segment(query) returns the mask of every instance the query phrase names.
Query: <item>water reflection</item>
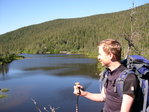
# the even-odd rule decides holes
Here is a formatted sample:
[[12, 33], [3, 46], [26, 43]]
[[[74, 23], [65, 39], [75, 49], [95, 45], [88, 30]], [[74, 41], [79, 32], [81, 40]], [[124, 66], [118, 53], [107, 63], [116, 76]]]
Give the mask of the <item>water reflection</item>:
[[4, 80], [6, 79], [6, 75], [9, 69], [8, 64], [2, 64], [4, 65], [0, 65], [0, 75], [3, 81]]
[[[34, 55], [28, 54], [30, 55], [25, 54], [22, 56], [26, 56], [26, 58], [22, 60], [16, 60], [9, 64], [9, 68], [7, 64], [6, 66], [1, 67], [1, 75], [0, 80], [9, 80], [14, 78], [18, 78], [25, 77], [38, 74], [40, 73], [46, 75], [51, 75], [64, 76], [81, 75], [90, 76], [95, 78], [98, 77], [97, 65], [97, 60], [95, 59], [91, 59], [83, 57], [83, 55], [66, 55], [62, 54], [58, 55]], [[9, 69], [9, 72], [8, 70]]]
[[[11, 63], [4, 68], [6, 69], [1, 69], [0, 76], [1, 81], [0, 82], [1, 87], [9, 88], [10, 90], [8, 93], [8, 97], [5, 99], [0, 100], [0, 111], [5, 112], [20, 112], [18, 111], [25, 112], [36, 112], [35, 107], [31, 99], [35, 99], [40, 106], [48, 106], [49, 104], [53, 106], [54, 107], [61, 107], [55, 112], [70, 112], [75, 111], [75, 107], [76, 99], [75, 95], [73, 93], [73, 84], [77, 81], [81, 82], [85, 87], [88, 90], [92, 92], [99, 92], [98, 83], [98, 76], [96, 76], [97, 70], [97, 60], [95, 59], [87, 58], [81, 55], [66, 55], [62, 54], [58, 55], [40, 55], [22, 54], [27, 58], [20, 60], [16, 60]], [[85, 112], [89, 112], [98, 110], [99, 111], [102, 105], [98, 103], [92, 102], [80, 97], [80, 111]]]

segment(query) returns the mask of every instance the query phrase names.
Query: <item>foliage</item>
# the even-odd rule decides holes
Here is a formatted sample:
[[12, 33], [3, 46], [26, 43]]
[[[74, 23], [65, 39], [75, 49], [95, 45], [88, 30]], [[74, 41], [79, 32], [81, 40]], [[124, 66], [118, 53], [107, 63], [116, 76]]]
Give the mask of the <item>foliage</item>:
[[8, 92], [10, 90], [8, 88], [5, 88], [1, 89], [1, 92]]
[[0, 94], [0, 98], [4, 98], [8, 96], [6, 95]]
[[56, 112], [56, 110], [60, 107], [56, 108], [55, 108], [50, 105], [47, 106], [49, 107], [43, 107], [43, 108], [42, 110], [34, 99], [31, 99], [35, 106], [37, 111], [40, 112], [44, 111], [43, 110], [47, 112]]
[[[0, 54], [11, 54], [16, 53], [14, 54], [23, 53], [58, 53], [61, 51], [67, 51], [73, 53], [80, 53], [90, 55], [97, 55], [97, 43], [102, 40], [106, 38], [112, 38], [116, 39], [121, 42], [122, 45], [124, 50], [123, 51], [123, 56], [125, 56], [127, 52], [127, 43], [124, 39], [126, 35], [130, 37], [131, 31], [131, 20], [130, 18], [131, 10], [128, 10], [124, 11], [112, 13], [96, 15], [82, 18], [66, 19], [59, 19], [51, 21], [46, 22], [41, 24], [33, 25], [26, 27], [21, 28], [15, 31], [9, 32], [0, 36]], [[135, 15], [136, 21], [134, 32], [136, 31], [137, 33], [133, 42], [138, 52], [136, 53], [142, 55], [146, 57], [149, 57], [149, 50], [148, 52], [149, 44], [149, 32], [148, 34], [149, 28], [149, 4], [145, 4], [145, 5], [138, 7], [135, 9], [136, 11]], [[135, 54], [136, 54], [135, 50], [134, 50], [130, 53]]]
[[14, 60], [25, 58], [22, 56], [18, 56], [15, 54], [4, 54], [2, 55], [1, 53], [0, 58], [0, 65], [7, 63], [9, 63], [13, 61]]

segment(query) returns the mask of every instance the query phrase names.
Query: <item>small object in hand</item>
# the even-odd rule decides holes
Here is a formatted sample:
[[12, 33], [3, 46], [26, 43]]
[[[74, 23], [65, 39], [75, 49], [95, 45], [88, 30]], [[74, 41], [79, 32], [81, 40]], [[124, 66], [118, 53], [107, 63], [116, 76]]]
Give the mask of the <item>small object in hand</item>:
[[[81, 91], [80, 93], [80, 87], [76, 87], [75, 90], [78, 95], [80, 95]], [[76, 86], [81, 84], [79, 82], [75, 82], [75, 86]]]
[[75, 82], [75, 85], [80, 85], [80, 82]]

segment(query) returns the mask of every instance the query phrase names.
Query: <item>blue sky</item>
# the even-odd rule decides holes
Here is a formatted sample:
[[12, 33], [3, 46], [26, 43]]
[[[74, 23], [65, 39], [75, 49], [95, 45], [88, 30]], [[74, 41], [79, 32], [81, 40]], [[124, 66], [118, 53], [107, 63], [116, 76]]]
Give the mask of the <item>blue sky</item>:
[[[7, 32], [15, 30], [22, 27], [31, 25], [36, 24], [42, 23], [48, 21], [56, 19], [65, 18], [73, 18], [89, 16], [98, 14], [102, 14], [107, 13], [116, 12], [129, 9], [132, 7], [132, 2], [133, 0], [0, 0], [0, 34], [3, 34]], [[135, 5], [135, 6], [139, 6], [144, 4], [149, 3], [149, 1], [147, 0], [134, 0]]]

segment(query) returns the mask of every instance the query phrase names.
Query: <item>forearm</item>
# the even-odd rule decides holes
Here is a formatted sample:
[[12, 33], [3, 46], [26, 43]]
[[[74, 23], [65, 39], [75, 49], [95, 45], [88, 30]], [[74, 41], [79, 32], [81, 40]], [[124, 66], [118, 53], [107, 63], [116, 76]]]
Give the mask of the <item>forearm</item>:
[[102, 94], [96, 93], [92, 93], [85, 91], [80, 95], [82, 96], [93, 101], [99, 102], [103, 102], [104, 100], [104, 96], [103, 98]]
[[83, 90], [83, 86], [79, 85], [75, 85], [74, 88], [74, 92], [72, 92], [76, 95], [79, 95], [84, 97], [93, 101], [100, 102], [101, 102], [105, 101], [105, 97], [106, 97], [104, 88], [103, 87], [101, 93], [91, 93]]

